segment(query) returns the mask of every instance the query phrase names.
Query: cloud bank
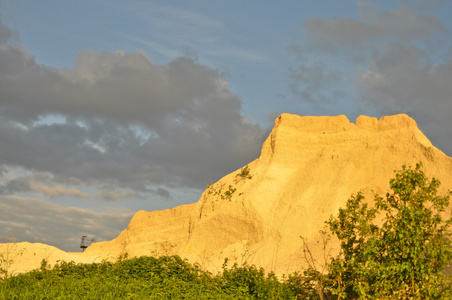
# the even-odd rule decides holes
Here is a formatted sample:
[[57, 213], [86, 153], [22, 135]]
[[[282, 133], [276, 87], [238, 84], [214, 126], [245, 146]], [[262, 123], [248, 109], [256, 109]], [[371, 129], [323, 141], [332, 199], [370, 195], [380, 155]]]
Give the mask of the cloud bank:
[[[441, 3], [402, 1], [391, 9], [379, 7], [376, 2], [366, 1], [358, 1], [355, 17], [338, 17], [333, 19], [311, 18], [307, 20], [302, 30], [306, 40], [305, 44], [289, 47], [290, 52], [296, 57], [298, 65], [290, 70], [292, 91], [304, 102], [312, 102], [323, 110], [328, 105], [334, 105], [348, 115], [359, 114], [362, 107], [371, 108], [377, 116], [406, 113], [413, 117], [436, 146], [451, 156], [452, 150], [449, 134], [452, 122], [449, 116], [452, 112], [451, 93], [452, 69], [450, 33], [439, 18], [433, 12], [442, 9]], [[342, 104], [342, 99], [355, 99], [355, 109]], [[341, 64], [334, 63], [340, 60]]]
[[[174, 200], [173, 189], [189, 188], [200, 191], [208, 181], [216, 180], [259, 156], [264, 130], [241, 113], [241, 100], [230, 90], [223, 74], [188, 57], [179, 57], [162, 65], [154, 64], [143, 50], [133, 53], [122, 51], [96, 53], [89, 49], [80, 51], [71, 69], [59, 69], [37, 64], [32, 55], [21, 45], [10, 42], [11, 31], [0, 22], [0, 142], [0, 169], [2, 173], [0, 191], [4, 228], [23, 227], [27, 233], [31, 227], [48, 231], [42, 227], [47, 219], [48, 226], [54, 228], [57, 221], [51, 219], [51, 212], [59, 215], [60, 220], [57, 226], [65, 228], [66, 232], [89, 227], [91, 231], [100, 230], [110, 237], [106, 224], [111, 224], [116, 213], [121, 227], [125, 229], [131, 211], [102, 213], [66, 207], [56, 207], [46, 201], [70, 198], [74, 207], [80, 200], [99, 201], [123, 201], [129, 199], [140, 199], [144, 201]], [[23, 206], [46, 207], [45, 209], [16, 210]], [[77, 227], [75, 219], [86, 220], [84, 227]], [[30, 234], [16, 237], [31, 241]], [[17, 224], [13, 220], [23, 220]]]
[[[66, 178], [73, 177], [82, 180], [110, 180], [116, 184], [130, 186], [153, 184], [199, 187], [209, 177], [215, 179], [256, 156], [263, 133], [262, 128], [241, 114], [241, 100], [231, 92], [222, 74], [186, 57], [180, 57], [164, 65], [155, 65], [142, 50], [133, 54], [120, 51], [97, 54], [88, 49], [81, 51], [75, 60], [73, 69], [60, 70], [36, 64], [31, 54], [19, 45], [5, 45], [7, 29], [2, 29], [2, 44], [0, 50], [0, 138], [3, 142], [0, 146], [0, 163], [54, 174]], [[48, 124], [52, 116], [57, 116], [64, 121]]]
[[[110, 209], [100, 213], [97, 213], [91, 210], [73, 207], [64, 207], [53, 204], [41, 199], [32, 197], [24, 197], [13, 195], [0, 197], [0, 225], [4, 233], [14, 233], [13, 238], [17, 241], [22, 241], [46, 243], [67, 251], [76, 251], [80, 242], [80, 238], [88, 232], [96, 234], [97, 241], [102, 241], [114, 239], [120, 231], [124, 230], [124, 224], [128, 224], [134, 213], [129, 211]], [[8, 242], [8, 235], [4, 235], [2, 242]]]

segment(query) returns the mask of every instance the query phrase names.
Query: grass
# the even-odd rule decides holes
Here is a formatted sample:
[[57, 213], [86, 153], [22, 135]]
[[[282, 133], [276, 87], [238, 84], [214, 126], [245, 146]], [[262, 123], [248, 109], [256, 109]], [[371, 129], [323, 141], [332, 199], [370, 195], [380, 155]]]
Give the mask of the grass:
[[280, 282], [273, 273], [266, 274], [263, 269], [248, 265], [227, 267], [227, 259], [223, 267], [223, 271], [217, 274], [201, 270], [198, 265], [192, 265], [178, 256], [164, 256], [157, 258], [144, 256], [139, 258], [130, 258], [122, 257], [116, 263], [107, 262], [87, 264], [76, 264], [72, 262], [61, 262], [51, 268], [44, 260], [40, 268], [27, 273], [0, 279], [0, 299], [305, 299], [301, 296], [300, 281], [298, 275], [292, 275]]

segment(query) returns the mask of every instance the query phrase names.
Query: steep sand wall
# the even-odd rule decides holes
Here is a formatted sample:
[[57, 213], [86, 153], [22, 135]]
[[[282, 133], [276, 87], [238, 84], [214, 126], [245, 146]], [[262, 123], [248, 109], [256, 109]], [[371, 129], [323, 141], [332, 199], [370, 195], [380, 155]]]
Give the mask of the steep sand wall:
[[[128, 256], [178, 254], [212, 271], [219, 271], [225, 257], [236, 263], [252, 263], [279, 274], [292, 272], [305, 267], [306, 263], [303, 257], [301, 236], [306, 238], [317, 259], [322, 260], [322, 245], [319, 230], [323, 228], [325, 220], [338, 211], [352, 194], [362, 191], [370, 203], [374, 193], [385, 194], [388, 190], [388, 181], [403, 164], [413, 166], [421, 160], [427, 175], [437, 177], [442, 183], [442, 192], [452, 188], [452, 159], [433, 146], [417, 126], [415, 121], [406, 115], [387, 116], [380, 119], [360, 116], [353, 125], [345, 116], [327, 117], [302, 117], [283, 113], [275, 122], [275, 126], [263, 145], [260, 157], [248, 164], [251, 176], [240, 176], [241, 169], [229, 174], [207, 188], [197, 203], [166, 210], [149, 212], [141, 211], [134, 216], [128, 227], [113, 241], [92, 244], [81, 256], [90, 259], [108, 258], [113, 259], [127, 252]], [[337, 251], [337, 243], [333, 241], [328, 245]]]

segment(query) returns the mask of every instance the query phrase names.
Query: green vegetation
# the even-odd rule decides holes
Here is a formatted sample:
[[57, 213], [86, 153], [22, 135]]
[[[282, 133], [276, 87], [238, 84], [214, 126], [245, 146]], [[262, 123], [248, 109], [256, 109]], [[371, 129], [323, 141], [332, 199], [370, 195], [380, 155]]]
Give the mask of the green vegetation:
[[364, 201], [363, 195], [359, 193], [349, 199], [344, 209], [340, 209], [338, 217], [331, 217], [327, 223], [331, 231], [340, 241], [340, 254], [330, 261], [327, 274], [321, 274], [314, 268], [309, 268], [305, 273], [311, 283], [311, 287], [321, 299], [326, 295], [335, 299], [452, 299], [451, 279], [443, 274], [444, 268], [448, 266], [452, 258], [450, 235], [451, 219], [444, 219], [443, 213], [449, 204], [450, 192], [444, 196], [440, 196], [436, 193], [440, 183], [434, 178], [430, 181], [421, 170], [422, 164], [418, 163], [415, 169], [403, 167], [390, 182], [392, 193], [387, 193], [385, 197], [375, 196], [375, 207], [371, 208]]
[[230, 184], [227, 191], [225, 191], [224, 195], [221, 195], [222, 199], [229, 199], [227, 200], [231, 201], [231, 198], [234, 193], [237, 189], [235, 188], [231, 185]]
[[227, 190], [223, 192], [224, 185], [221, 185], [217, 190], [214, 185], [215, 184], [211, 184], [207, 187], [208, 191], [208, 194], [212, 194], [215, 196], [217, 196], [215, 200], [218, 201], [219, 199], [223, 200], [227, 200], [231, 201], [232, 200], [232, 196], [237, 190], [237, 188], [236, 188], [231, 185], [229, 185]]
[[275, 275], [271, 273], [266, 275], [264, 271], [253, 266], [245, 265], [239, 268], [236, 264], [228, 268], [226, 259], [223, 268], [223, 272], [215, 275], [200, 269], [199, 265], [193, 265], [177, 256], [163, 256], [158, 258], [152, 257], [144, 257], [128, 259], [124, 257], [120, 259], [115, 263], [107, 262], [88, 264], [76, 264], [72, 262], [61, 262], [52, 268], [43, 260], [41, 268], [25, 274], [0, 279], [0, 299], [169, 299], [296, 299], [297, 285], [300, 281], [295, 275], [283, 282], [278, 281]]
[[247, 165], [242, 168], [241, 169], [240, 173], [235, 176], [239, 178], [240, 179], [252, 179], [253, 175], [251, 175], [251, 171], [248, 165]]
[[[237, 191], [237, 188], [232, 185], [228, 185], [227, 191], [225, 188], [225, 184], [217, 184], [217, 186], [211, 181], [206, 187], [206, 189], [209, 195], [212, 195], [217, 196], [215, 200], [216, 201], [221, 200], [225, 200], [232, 201], [232, 197], [235, 192]], [[234, 181], [236, 184], [241, 181], [244, 180], [248, 179], [252, 179], [253, 175], [252, 176], [251, 171], [248, 165], [247, 165], [242, 168], [241, 169], [240, 173], [236, 174]], [[243, 193], [239, 193], [239, 196], [243, 195]], [[222, 190], [225, 189], [225, 191]]]

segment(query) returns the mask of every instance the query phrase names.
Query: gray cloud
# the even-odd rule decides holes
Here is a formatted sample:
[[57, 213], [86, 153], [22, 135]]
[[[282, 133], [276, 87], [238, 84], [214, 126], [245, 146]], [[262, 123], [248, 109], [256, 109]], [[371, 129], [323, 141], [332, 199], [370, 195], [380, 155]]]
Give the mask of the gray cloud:
[[333, 49], [338, 43], [342, 46], [355, 47], [364, 40], [382, 35], [384, 29], [364, 23], [354, 19], [340, 18], [331, 21], [319, 18], [312, 18], [307, 21], [307, 26], [306, 30], [310, 34], [310, 38], [319, 42], [331, 43], [329, 44]]
[[1, 235], [7, 236], [10, 234], [19, 242], [23, 241], [47, 243], [66, 251], [77, 251], [80, 241], [81, 235], [89, 235], [97, 237], [97, 241], [110, 240], [116, 237], [120, 231], [127, 227], [127, 225], [133, 215], [132, 212], [126, 209], [112, 209], [99, 213], [86, 209], [59, 206], [38, 198], [9, 195], [5, 196], [0, 196], [0, 225], [2, 229]]
[[302, 49], [296, 47], [292, 47], [288, 50], [297, 57], [298, 67], [291, 67], [289, 70], [289, 75], [291, 80], [290, 87], [293, 93], [305, 101], [319, 106], [336, 102], [337, 98], [345, 96], [344, 92], [337, 86], [344, 81], [344, 77], [339, 70], [333, 70], [331, 69], [321, 61], [311, 61], [306, 57]]
[[157, 190], [155, 192], [156, 194], [165, 199], [171, 199], [171, 194], [168, 190], [161, 188], [157, 188]]
[[10, 39], [11, 35], [11, 31], [5, 26], [4, 26], [2, 22], [0, 22], [0, 44], [4, 44]]
[[[133, 53], [122, 51], [96, 53], [89, 49], [80, 51], [71, 69], [59, 69], [37, 64], [32, 55], [21, 44], [9, 44], [10, 31], [0, 22], [0, 236], [11, 234], [19, 241], [41, 242], [50, 244], [65, 250], [76, 251], [82, 235], [96, 236], [100, 240], [108, 240], [116, 237], [127, 225], [133, 213], [127, 209], [104, 209], [105, 202], [117, 206], [127, 201], [128, 206], [141, 206], [132, 200], [148, 201], [145, 207], [166, 208], [169, 200], [174, 205], [198, 200], [180, 191], [200, 191], [205, 184], [241, 167], [258, 156], [265, 130], [242, 114], [241, 100], [232, 93], [223, 74], [188, 57], [179, 57], [163, 65], [154, 64], [144, 51]], [[87, 209], [61, 206], [56, 204], [87, 205], [105, 211], [97, 212]], [[176, 195], [183, 195], [185, 199], [175, 199]], [[183, 18], [193, 19], [194, 15], [187, 15]]]
[[[241, 112], [241, 101], [230, 91], [224, 78], [218, 71], [209, 68], [188, 57], [180, 57], [164, 65], [155, 65], [144, 52], [130, 53], [120, 51], [97, 54], [90, 50], [82, 50], [75, 60], [73, 69], [61, 70], [36, 64], [33, 58], [23, 47], [4, 44], [0, 50], [0, 163], [53, 174], [63, 181], [70, 177], [97, 182], [106, 181], [124, 188], [145, 189], [149, 185], [201, 187], [208, 180], [215, 180], [258, 156], [263, 129], [257, 124], [252, 124]], [[52, 124], [39, 121], [44, 117], [57, 114], [66, 121]]]
[[450, 96], [452, 92], [452, 64], [450, 60], [435, 64], [425, 59], [425, 53], [414, 47], [401, 44], [395, 44], [383, 55], [375, 58], [365, 71], [356, 79], [362, 101], [374, 104], [382, 114], [388, 114], [396, 112], [406, 112], [415, 118], [429, 137], [434, 140], [434, 144], [444, 151], [452, 154], [448, 128], [452, 127], [450, 116], [452, 112], [452, 104]]
[[405, 5], [399, 5], [396, 9], [388, 11], [380, 11], [376, 5], [371, 2], [358, 1], [357, 10], [359, 19], [345, 18], [337, 18], [332, 20], [328, 20], [319, 18], [312, 18], [307, 21], [305, 31], [310, 40], [311, 47], [332, 53], [336, 53], [341, 52], [346, 49], [350, 49], [354, 52], [357, 50], [372, 50], [381, 40], [394, 39], [407, 42], [421, 39], [433, 43], [439, 35], [445, 34], [446, 30], [438, 18], [417, 12]]
[[[73, 178], [66, 179], [52, 176], [51, 174], [40, 173], [35, 171], [28, 175], [17, 176], [22, 172], [15, 170], [11, 172], [6, 168], [0, 179], [4, 183], [0, 185], [0, 195], [26, 195], [36, 197], [45, 197], [51, 199], [71, 199], [71, 203], [76, 199], [94, 200], [99, 199], [106, 201], [128, 200], [135, 199], [143, 199], [145, 191], [165, 199], [170, 199], [169, 194], [159, 193], [157, 191], [144, 189], [136, 191], [110, 184], [100, 184], [96, 185]], [[158, 191], [165, 190], [158, 187]]]
[[[447, 38], [451, 35], [445, 28], [440, 19], [430, 13], [442, 8], [446, 4], [404, 1], [393, 10], [381, 10], [375, 1], [357, 1], [357, 18], [338, 18], [331, 20], [319, 18], [310, 18], [303, 29], [307, 42], [301, 46], [290, 48], [299, 65], [295, 73], [291, 67], [291, 80], [292, 86], [305, 88], [292, 91], [304, 102], [312, 100], [318, 105], [330, 104], [320, 99], [322, 95], [333, 98], [336, 87], [329, 84], [335, 81], [340, 84], [337, 75], [342, 73], [350, 79], [347, 87], [342, 86], [343, 90], [354, 90], [353, 97], [350, 102], [357, 107], [363, 106], [372, 109], [377, 116], [399, 113], [407, 113], [415, 118], [420, 127], [436, 146], [450, 155], [452, 151], [449, 133], [452, 123], [450, 116], [452, 109], [451, 95], [452, 69], [450, 57], [451, 42]], [[341, 60], [342, 68], [336, 71], [331, 69], [327, 62], [333, 60]]]

